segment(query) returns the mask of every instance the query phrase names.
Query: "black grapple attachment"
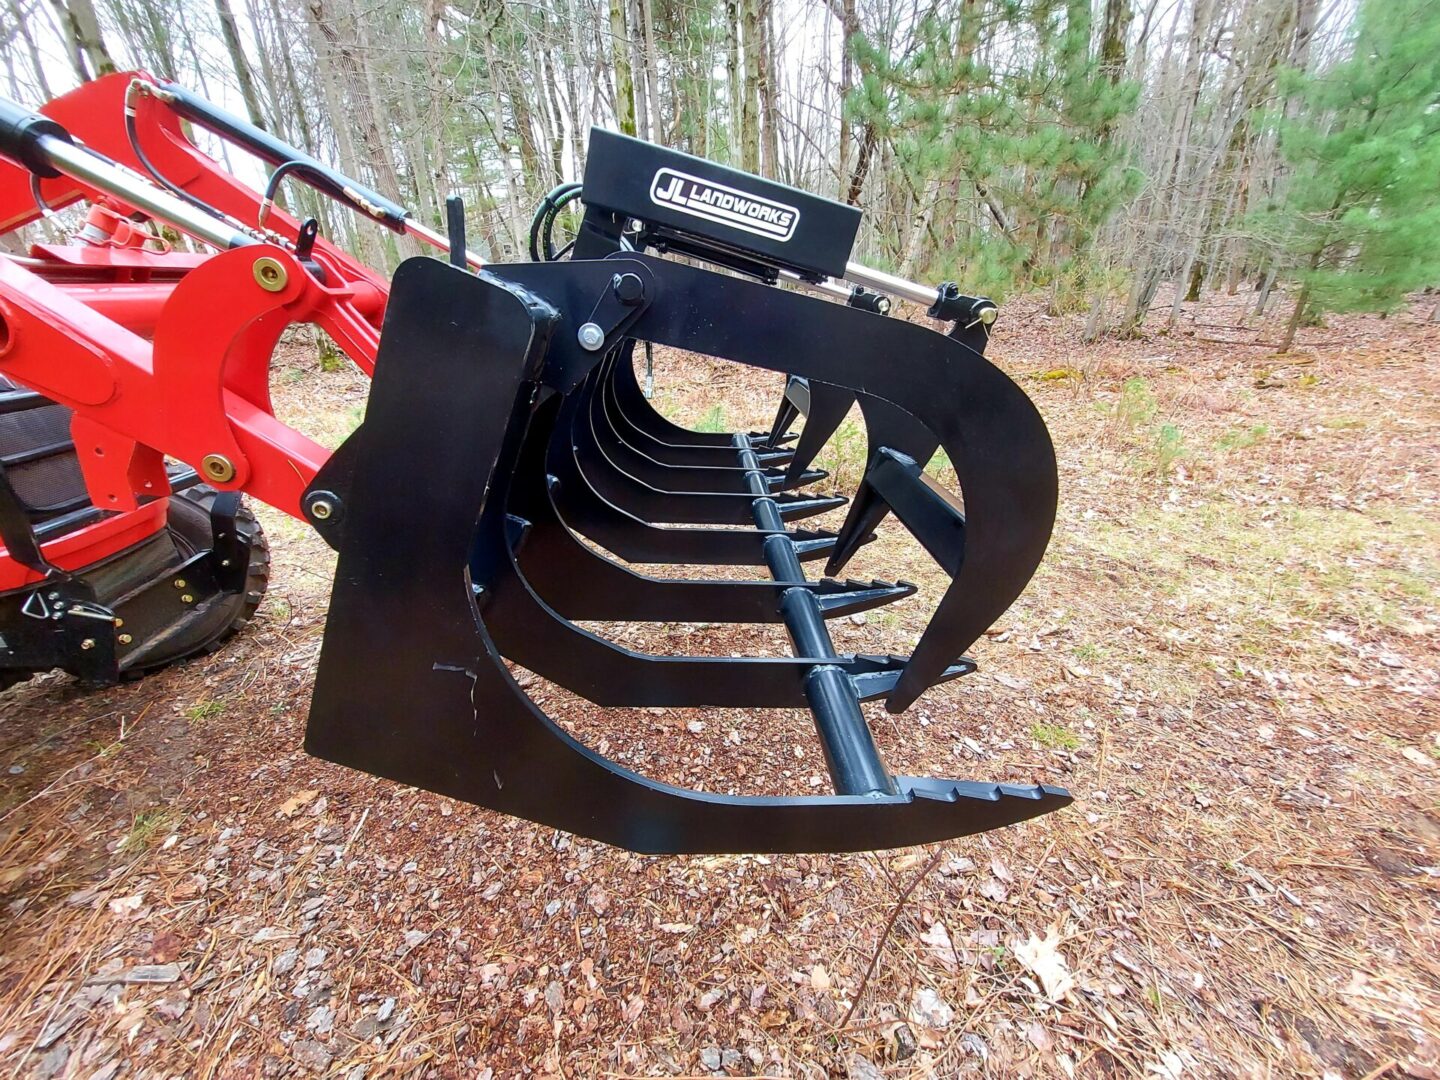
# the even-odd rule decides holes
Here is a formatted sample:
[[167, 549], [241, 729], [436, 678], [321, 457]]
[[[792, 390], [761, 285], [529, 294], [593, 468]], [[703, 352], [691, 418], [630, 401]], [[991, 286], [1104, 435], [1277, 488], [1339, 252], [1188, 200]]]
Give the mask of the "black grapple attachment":
[[[584, 186], [585, 215], [571, 260], [492, 266], [476, 274], [434, 260], [410, 260], [395, 275], [365, 420], [309, 489], [312, 522], [340, 554], [305, 745], [321, 757], [641, 852], [850, 851], [924, 843], [1011, 824], [1069, 804], [1062, 788], [891, 775], [882, 762], [860, 704], [877, 699], [898, 713], [932, 686], [975, 670], [968, 649], [1020, 594], [1044, 554], [1056, 506], [1056, 461], [1043, 421], [1024, 393], [982, 354], [994, 305], [939, 288], [933, 313], [955, 323], [948, 334], [882, 315], [874, 293], [856, 288], [843, 305], [775, 286], [781, 276], [815, 285], [846, 276], [872, 286], [887, 277], [847, 263], [858, 211], [617, 135], [593, 133]], [[812, 713], [836, 794], [810, 797], [729, 796], [668, 786], [623, 768], [572, 737], [520, 689], [507, 660], [602, 706], [805, 708]], [[679, 349], [774, 372], [785, 392], [771, 431], [720, 435], [676, 427], [648, 403], [633, 369], [636, 345]], [[891, 512], [951, 579], [911, 656], [838, 653], [826, 621], [911, 596], [914, 584], [835, 577]], [[580, 624], [629, 621], [783, 624], [794, 646], [792, 657], [657, 656], [626, 647]], [[868, 465], [839, 532], [804, 528], [804, 519], [845, 504], [844, 497], [797, 491], [826, 477], [809, 466], [857, 401], [870, 443]], [[959, 496], [936, 485], [923, 466], [942, 449], [959, 479]], [[738, 567], [736, 579], [666, 576], [657, 565]], [[726, 275], [646, 252], [681, 253], [759, 280]], [[824, 558], [828, 577], [808, 579], [803, 564]]]

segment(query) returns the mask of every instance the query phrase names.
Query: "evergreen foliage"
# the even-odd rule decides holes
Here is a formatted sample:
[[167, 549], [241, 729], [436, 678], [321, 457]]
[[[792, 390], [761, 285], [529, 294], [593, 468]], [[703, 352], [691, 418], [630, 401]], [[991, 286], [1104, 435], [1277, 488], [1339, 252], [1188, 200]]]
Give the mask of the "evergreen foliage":
[[1259, 224], [1295, 268], [1302, 287], [1285, 345], [1290, 345], [1295, 325], [1324, 311], [1392, 310], [1408, 292], [1440, 280], [1440, 6], [1428, 0], [1363, 0], [1356, 20], [1353, 47], [1347, 58], [1313, 73], [1287, 72], [1281, 84], [1290, 94], [1288, 113], [1275, 118], [1281, 152], [1292, 171], [1282, 199], [1263, 213]]
[[[915, 192], [932, 191], [939, 212], [968, 218], [957, 230], [957, 246], [934, 254], [940, 272], [964, 267], [967, 281], [977, 288], [1002, 293], [1015, 285], [1044, 283], [1056, 275], [1085, 273], [1085, 256], [1095, 231], [1138, 186], [1126, 149], [1110, 137], [1120, 119], [1136, 107], [1138, 85], [1108, 78], [1093, 42], [1089, 0], [1003, 0], [999, 3], [962, 5], [957, 17], [928, 17], [917, 30], [915, 47], [897, 59], [860, 34], [850, 43], [865, 78], [848, 103], [851, 116], [874, 124], [894, 145], [897, 160]], [[998, 35], [1006, 38], [1004, 50], [995, 49]]]

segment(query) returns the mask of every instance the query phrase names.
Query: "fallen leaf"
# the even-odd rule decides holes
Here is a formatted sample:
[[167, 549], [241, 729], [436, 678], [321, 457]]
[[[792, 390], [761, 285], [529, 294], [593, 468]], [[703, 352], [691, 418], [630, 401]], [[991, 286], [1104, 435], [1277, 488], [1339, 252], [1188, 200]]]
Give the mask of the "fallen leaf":
[[143, 894], [138, 893], [131, 896], [114, 899], [109, 902], [108, 907], [111, 913], [118, 917], [130, 917], [139, 909], [143, 901]]
[[276, 814], [287, 818], [293, 817], [299, 809], [311, 802], [319, 793], [317, 789], [309, 789], [298, 793], [282, 803]]
[[1011, 945], [1014, 955], [1025, 968], [1037, 977], [1045, 991], [1047, 1001], [1056, 1002], [1064, 999], [1075, 985], [1075, 980], [1059, 950], [1061, 939], [1057, 927], [1050, 926], [1043, 940], [1032, 933], [1027, 941], [1012, 940]]
[[909, 1011], [909, 1019], [913, 1023], [924, 1028], [939, 1030], [949, 1026], [954, 1017], [954, 1009], [932, 989], [924, 988], [917, 991], [913, 996]]
[[935, 922], [919, 938], [929, 949], [938, 962], [948, 971], [955, 971], [958, 960], [949, 932], [942, 922]]
[[1412, 746], [1405, 746], [1402, 751], [1402, 755], [1408, 760], [1415, 764], [1428, 768], [1433, 768], [1436, 764], [1435, 760], [1431, 758], [1423, 752]]
[[823, 965], [816, 964], [810, 969], [810, 988], [821, 991], [829, 991], [833, 985], [831, 977]]
[[167, 963], [176, 959], [183, 948], [183, 941], [173, 932], [166, 930], [155, 934], [150, 947], [149, 954], [150, 958], [154, 963], [161, 964]]

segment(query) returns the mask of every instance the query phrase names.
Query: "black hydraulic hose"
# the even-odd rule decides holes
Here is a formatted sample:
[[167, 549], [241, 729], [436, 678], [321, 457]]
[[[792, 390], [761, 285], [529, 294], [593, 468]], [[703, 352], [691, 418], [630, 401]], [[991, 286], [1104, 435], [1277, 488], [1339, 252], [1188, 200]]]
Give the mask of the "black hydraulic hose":
[[552, 261], [556, 256], [550, 241], [554, 222], [560, 210], [570, 202], [581, 196], [582, 185], [573, 182], [559, 185], [550, 191], [543, 199], [533, 215], [529, 235], [530, 258], [534, 261]]
[[180, 199], [220, 220], [229, 221], [227, 215], [170, 181], [155, 167], [146, 154], [139, 140], [134, 107], [127, 93], [127, 99], [124, 109], [124, 122], [125, 132], [132, 152], [138, 162], [150, 177], [163, 188]]
[[226, 141], [244, 148], [277, 169], [293, 160], [307, 165], [305, 175], [316, 188], [328, 196], [360, 207], [365, 213], [396, 233], [406, 233], [409, 214], [404, 207], [327, 166], [302, 150], [288, 144], [247, 121], [224, 110], [175, 83], [162, 81], [152, 85], [155, 93], [179, 116], [207, 129]]
[[48, 218], [54, 214], [54, 210], [45, 198], [42, 190], [39, 175], [32, 172], [30, 176], [30, 189], [33, 200], [43, 216]]
[[[275, 203], [275, 197], [279, 192], [279, 183], [292, 173], [309, 173], [312, 180], [325, 178], [319, 171], [312, 168], [310, 163], [293, 158], [277, 167], [265, 185], [265, 197], [261, 201], [261, 208], [254, 224], [264, 230], [265, 220]], [[356, 209], [368, 216], [370, 212], [358, 203], [349, 203]]]

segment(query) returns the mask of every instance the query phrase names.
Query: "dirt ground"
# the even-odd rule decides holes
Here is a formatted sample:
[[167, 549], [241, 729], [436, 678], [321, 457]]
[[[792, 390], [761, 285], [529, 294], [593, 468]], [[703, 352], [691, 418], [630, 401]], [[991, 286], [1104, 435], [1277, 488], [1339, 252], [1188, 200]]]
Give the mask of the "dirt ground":
[[[1427, 304], [1393, 317], [1337, 317], [1305, 331], [1295, 354], [1274, 356], [1277, 325], [1247, 318], [1247, 294], [1190, 305], [1169, 334], [1164, 302], [1143, 339], [1081, 345], [1082, 315], [1048, 318], [1037, 300], [1006, 307], [991, 352], [1045, 412], [1061, 460], [1061, 513], [1045, 565], [1022, 599], [973, 650], [980, 672], [931, 692], [904, 717], [867, 709], [894, 772], [1068, 785], [1073, 807], [1019, 827], [924, 849], [840, 857], [643, 858], [309, 759], [300, 747], [334, 559], [305, 527], [264, 512], [276, 556], [271, 591], [252, 627], [218, 654], [109, 691], [88, 694], [58, 674], [0, 693], [0, 1072], [27, 1077], [242, 1077], [1019, 1076], [1440, 1077], [1440, 374], [1440, 333]], [[750, 792], [811, 792], [825, 768], [805, 714], [594, 709], [535, 678], [529, 692], [582, 738], [659, 779]], [[906, 652], [944, 580], [894, 524], [846, 572], [920, 583], [918, 597], [834, 627], [842, 649]], [[658, 406], [688, 423], [730, 427], [768, 424], [776, 380], [662, 355]], [[284, 351], [274, 384], [284, 414], [333, 444], [359, 419], [365, 382], [297, 346]], [[611, 627], [628, 645], [658, 652], [782, 651], [782, 635], [701, 627]], [[820, 459], [845, 489], [863, 466], [863, 438], [851, 424]]]

